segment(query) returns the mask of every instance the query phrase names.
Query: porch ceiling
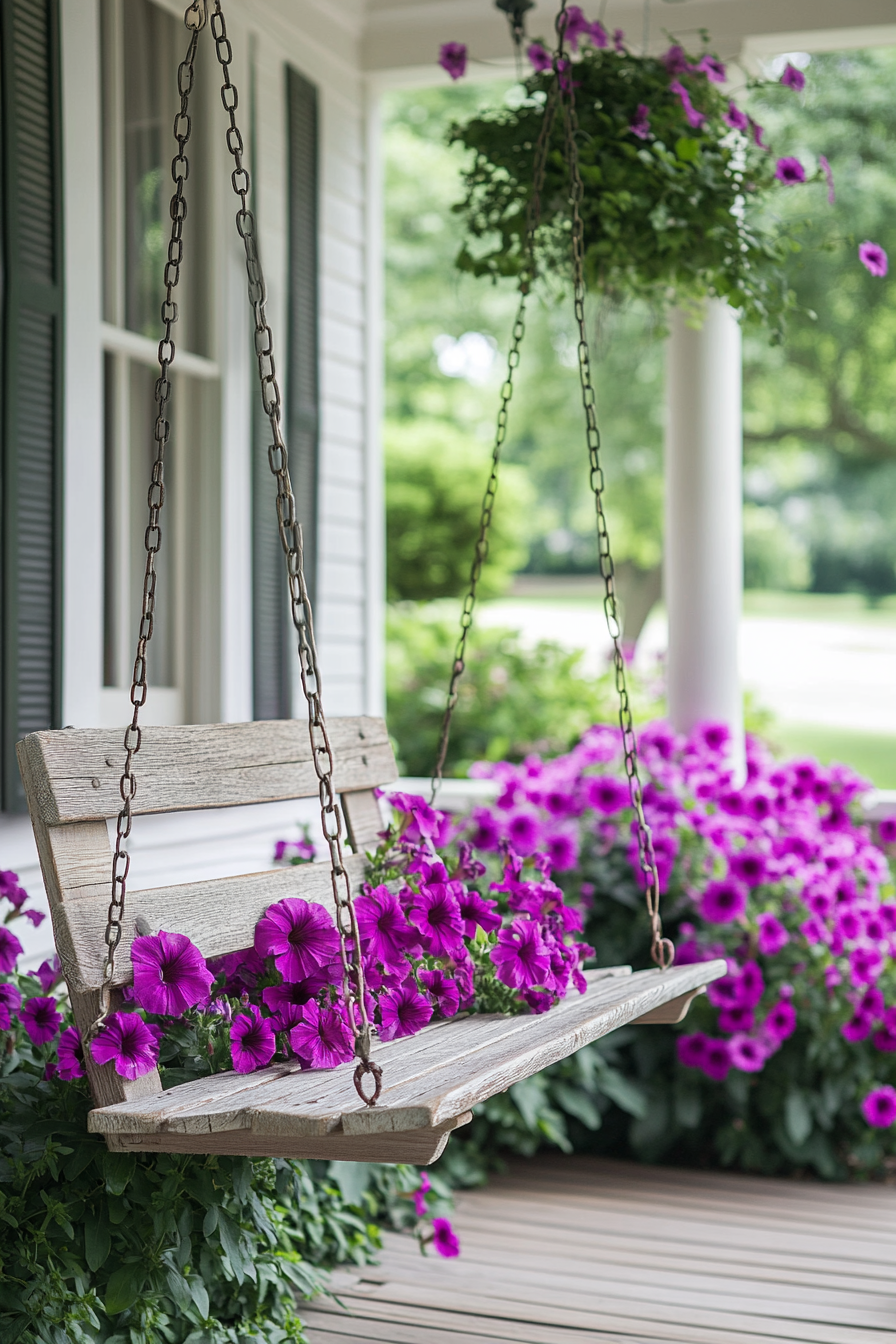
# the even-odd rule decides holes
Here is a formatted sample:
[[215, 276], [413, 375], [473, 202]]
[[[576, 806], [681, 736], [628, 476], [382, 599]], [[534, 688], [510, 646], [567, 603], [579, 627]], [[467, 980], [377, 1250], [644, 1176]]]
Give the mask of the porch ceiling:
[[[788, 50], [825, 50], [896, 43], [896, 14], [891, 0], [772, 0], [654, 0], [651, 23], [655, 46], [664, 45], [663, 28], [686, 34], [704, 26], [711, 34], [714, 47], [727, 59]], [[506, 20], [490, 0], [366, 0], [364, 34], [361, 46], [363, 68], [368, 72], [407, 78], [413, 69], [431, 69], [440, 42], [464, 39], [475, 59], [501, 65], [510, 61]], [[634, 36], [642, 32], [643, 0], [609, 0], [607, 21]], [[538, 0], [528, 16], [528, 31], [533, 34], [549, 33], [557, 0]]]

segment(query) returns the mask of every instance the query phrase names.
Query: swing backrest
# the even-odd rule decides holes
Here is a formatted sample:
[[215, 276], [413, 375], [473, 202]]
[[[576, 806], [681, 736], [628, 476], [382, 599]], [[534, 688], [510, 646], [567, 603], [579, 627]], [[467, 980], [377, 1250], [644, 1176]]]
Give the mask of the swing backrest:
[[[112, 851], [106, 822], [119, 814], [123, 729], [71, 729], [33, 733], [21, 741], [17, 749], [52, 917], [55, 940], [81, 1032], [97, 1015], [105, 952], [104, 936], [111, 893]], [[229, 807], [317, 796], [319, 788], [306, 721], [289, 721], [142, 728], [142, 745], [133, 765], [138, 784], [132, 810], [138, 827], [140, 814]], [[121, 988], [131, 981], [130, 945], [140, 927], [187, 934], [206, 957], [217, 957], [252, 946], [256, 921], [271, 903], [292, 896], [334, 908], [328, 855], [325, 861], [238, 876], [128, 892], [113, 986]], [[395, 781], [398, 772], [384, 721], [360, 716], [329, 720], [328, 728], [348, 839], [355, 853], [345, 856], [355, 890], [363, 878], [365, 849], [375, 847], [382, 824], [374, 788]], [[107, 1068], [89, 1071], [95, 1096], [101, 1104], [160, 1089], [157, 1073], [127, 1085]]]

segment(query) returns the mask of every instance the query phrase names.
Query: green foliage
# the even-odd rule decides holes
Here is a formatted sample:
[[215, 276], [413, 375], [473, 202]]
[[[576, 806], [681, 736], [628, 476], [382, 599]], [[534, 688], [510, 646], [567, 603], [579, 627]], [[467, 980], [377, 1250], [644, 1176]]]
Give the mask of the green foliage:
[[[764, 203], [769, 190], [782, 191], [774, 176], [774, 157], [756, 145], [752, 137], [731, 131], [723, 122], [730, 96], [700, 74], [677, 75], [706, 121], [698, 128], [689, 126], [680, 97], [669, 88], [672, 79], [661, 60], [586, 46], [575, 68], [579, 161], [584, 190], [581, 206], [586, 281], [593, 289], [615, 298], [640, 297], [660, 306], [698, 301], [710, 295], [726, 298], [750, 320], [778, 329], [791, 300], [782, 263], [796, 247], [790, 233], [770, 218]], [[456, 264], [478, 276], [518, 276], [526, 267], [526, 212], [534, 190], [534, 147], [557, 80], [554, 72], [531, 75], [516, 106], [473, 118], [454, 128], [452, 137], [476, 155], [465, 175], [466, 195], [458, 207], [468, 233]], [[536, 251], [539, 271], [551, 277], [570, 274], [570, 187], [563, 114], [559, 109], [551, 129]], [[650, 137], [642, 140], [631, 132], [640, 104], [649, 108]]]
[[[387, 587], [390, 600], [423, 600], [460, 596], [468, 584], [478, 534], [482, 501], [491, 466], [489, 450], [466, 434], [439, 420], [418, 420], [387, 425], [385, 433], [387, 544]], [[488, 540], [488, 558], [480, 583], [481, 596], [501, 594], [516, 571], [524, 567], [528, 558], [525, 537], [533, 493], [522, 469], [508, 464], [503, 467]]]
[[[515, 631], [479, 625], [469, 638], [465, 673], [459, 685], [446, 773], [463, 776], [475, 760], [520, 760], [533, 751], [547, 755], [566, 750], [590, 724], [615, 714], [615, 692], [609, 672], [598, 679], [585, 677], [581, 668], [582, 654], [545, 641], [528, 648]], [[452, 603], [452, 619], [435, 617], [429, 612], [405, 605], [390, 609], [387, 618], [387, 720], [402, 774], [427, 775], [434, 765], [458, 625]], [[645, 694], [634, 696], [639, 711], [648, 707]]]

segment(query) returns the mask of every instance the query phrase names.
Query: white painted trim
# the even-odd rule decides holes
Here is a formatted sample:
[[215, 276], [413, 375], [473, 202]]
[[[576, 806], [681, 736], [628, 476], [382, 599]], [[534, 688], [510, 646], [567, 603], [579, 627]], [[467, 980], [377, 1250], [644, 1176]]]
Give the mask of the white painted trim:
[[[127, 329], [114, 326], [106, 322], [100, 322], [100, 333], [103, 348], [111, 352], [121, 353], [142, 364], [157, 368], [159, 363], [159, 347], [158, 342]], [[171, 368], [173, 374], [182, 373], [199, 379], [210, 380], [217, 379], [220, 375], [219, 365], [216, 361], [188, 352], [177, 346], [174, 361]]]
[[99, 12], [97, 0], [68, 0], [60, 6], [62, 83], [65, 324], [64, 347], [62, 706], [62, 723], [85, 727], [96, 723], [102, 676], [103, 511], [103, 378], [100, 330], [102, 283], [101, 235], [100, 68]]
[[744, 42], [742, 58], [746, 68], [753, 72], [762, 60], [782, 53], [801, 51], [816, 53], [852, 50], [896, 45], [896, 24], [808, 30], [749, 37]]
[[386, 588], [385, 559], [385, 490], [381, 427], [383, 411], [384, 367], [384, 193], [382, 152], [381, 97], [377, 91], [368, 90], [365, 125], [366, 152], [365, 355], [365, 440], [364, 473], [366, 485], [364, 542], [365, 550], [365, 712], [376, 717], [385, 716], [385, 610]]

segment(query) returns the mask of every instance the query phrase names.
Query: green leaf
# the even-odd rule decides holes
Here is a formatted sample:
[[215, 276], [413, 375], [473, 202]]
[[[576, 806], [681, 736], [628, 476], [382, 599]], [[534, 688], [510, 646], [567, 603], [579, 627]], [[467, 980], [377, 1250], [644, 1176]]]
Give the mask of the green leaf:
[[88, 1211], [85, 1218], [84, 1230], [85, 1236], [85, 1255], [88, 1266], [93, 1272], [98, 1271], [107, 1258], [111, 1248], [111, 1237], [105, 1208], [99, 1213]]
[[689, 137], [681, 137], [676, 141], [675, 148], [676, 156], [681, 160], [687, 162], [695, 161], [699, 157], [700, 151], [700, 142], [696, 139]]
[[187, 1281], [192, 1300], [204, 1321], [208, 1318], [210, 1305], [208, 1292], [201, 1278], [197, 1275], [192, 1275]]
[[214, 1233], [217, 1228], [218, 1224], [219, 1211], [217, 1206], [213, 1205], [206, 1213], [203, 1222], [202, 1231], [205, 1238], [209, 1237]]
[[131, 1307], [139, 1296], [142, 1286], [142, 1279], [137, 1265], [126, 1265], [112, 1273], [107, 1285], [104, 1305], [108, 1315], [117, 1314]]
[[588, 1129], [594, 1131], [600, 1128], [602, 1121], [601, 1114], [592, 1098], [580, 1088], [567, 1084], [554, 1084], [551, 1090], [555, 1101], [564, 1111], [578, 1119]]
[[370, 1184], [373, 1174], [373, 1170], [370, 1164], [338, 1161], [332, 1161], [329, 1165], [328, 1174], [337, 1184], [345, 1202], [351, 1205], [359, 1205]]
[[13, 1344], [31, 1324], [31, 1319], [26, 1315], [14, 1317], [5, 1321], [0, 1321], [0, 1344]]
[[225, 1213], [221, 1211], [218, 1218], [218, 1230], [222, 1247], [237, 1279], [237, 1283], [241, 1286], [246, 1276], [245, 1264], [241, 1245], [239, 1229]]
[[122, 1195], [136, 1170], [136, 1157], [132, 1154], [107, 1152], [103, 1155], [102, 1162], [103, 1171], [107, 1191], [114, 1195]]
[[174, 1269], [169, 1269], [166, 1276], [167, 1285], [174, 1301], [179, 1310], [183, 1311], [189, 1308], [193, 1300], [188, 1281], [181, 1273]]
[[798, 1148], [805, 1143], [812, 1131], [813, 1125], [813, 1118], [804, 1094], [800, 1089], [792, 1088], [788, 1094], [785, 1103], [784, 1121], [787, 1135]]
[[638, 1119], [642, 1119], [646, 1116], [648, 1107], [647, 1097], [643, 1089], [615, 1069], [607, 1068], [601, 1071], [598, 1082], [598, 1087], [608, 1098], [616, 1103], [620, 1108]]

